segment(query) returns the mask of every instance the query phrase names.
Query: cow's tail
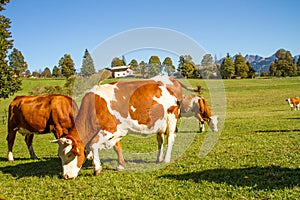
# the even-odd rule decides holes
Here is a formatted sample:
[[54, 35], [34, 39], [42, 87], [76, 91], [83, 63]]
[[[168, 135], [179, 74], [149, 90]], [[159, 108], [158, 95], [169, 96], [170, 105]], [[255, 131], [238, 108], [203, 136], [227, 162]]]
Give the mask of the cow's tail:
[[189, 87], [185, 85], [179, 81], [178, 81], [181, 86], [182, 87], [187, 90], [192, 92], [196, 92], [200, 94], [201, 94], [202, 90], [201, 86], [198, 85], [197, 88], [195, 88]]

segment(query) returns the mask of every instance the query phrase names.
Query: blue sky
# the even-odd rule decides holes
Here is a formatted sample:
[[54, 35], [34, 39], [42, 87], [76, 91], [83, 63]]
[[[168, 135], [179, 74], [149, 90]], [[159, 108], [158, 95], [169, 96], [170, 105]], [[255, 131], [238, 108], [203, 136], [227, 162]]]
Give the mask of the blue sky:
[[[92, 53], [100, 44], [125, 32], [146, 27], [155, 27], [174, 31], [187, 37], [194, 41], [208, 53], [221, 58], [227, 54], [234, 55], [239, 53], [243, 55], [250, 54], [257, 54], [264, 57], [270, 56], [281, 48], [288, 50], [294, 55], [300, 55], [300, 28], [299, 24], [300, 18], [299, 8], [300, 1], [296, 0], [279, 1], [265, 0], [197, 0], [159, 0], [143, 1], [139, 0], [122, 1], [112, 0], [108, 1], [100, 0], [42, 0], [11, 0], [3, 14], [11, 19], [11, 30], [14, 41], [14, 46], [22, 52], [31, 71], [43, 70], [46, 66], [52, 69], [54, 65], [58, 65], [59, 59], [66, 53], [70, 54], [74, 61], [76, 69], [81, 69], [83, 55], [86, 48]], [[153, 51], [141, 51], [135, 54], [131, 53], [124, 54], [128, 63], [133, 57], [139, 62], [143, 60], [147, 63]], [[176, 55], [172, 55], [173, 62], [176, 66], [178, 62]], [[158, 53], [162, 61], [167, 54]], [[192, 56], [195, 62], [200, 62], [201, 58]], [[110, 48], [120, 48], [123, 44], [122, 40], [119, 45]], [[111, 59], [116, 56], [120, 57], [121, 55], [107, 55]], [[101, 68], [107, 66], [95, 66]]]

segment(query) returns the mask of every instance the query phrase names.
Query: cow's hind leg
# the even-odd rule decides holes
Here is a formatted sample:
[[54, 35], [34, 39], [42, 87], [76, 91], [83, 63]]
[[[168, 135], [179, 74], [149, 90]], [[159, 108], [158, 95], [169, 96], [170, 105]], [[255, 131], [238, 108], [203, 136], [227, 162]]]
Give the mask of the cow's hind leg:
[[102, 170], [102, 168], [99, 156], [99, 150], [97, 147], [96, 149], [92, 149], [93, 155], [93, 161], [92, 161], [94, 168], [94, 175], [96, 176], [100, 174]]
[[157, 133], [158, 150], [157, 158], [156, 162], [162, 162], [163, 160], [163, 149], [164, 137], [164, 133]]
[[8, 130], [8, 134], [6, 139], [8, 143], [8, 152], [7, 157], [8, 161], [12, 162], [13, 161], [14, 161], [13, 155], [12, 151], [16, 135], [16, 132], [18, 131], [14, 130]]
[[25, 141], [27, 145], [30, 155], [31, 159], [38, 159], [38, 158], [35, 153], [33, 148], [32, 143], [34, 135], [35, 134], [27, 134], [25, 137]]
[[122, 152], [122, 145], [120, 141], [116, 143], [114, 147], [114, 149], [118, 156], [118, 163], [117, 170], [121, 170], [125, 168], [125, 163], [124, 158]]

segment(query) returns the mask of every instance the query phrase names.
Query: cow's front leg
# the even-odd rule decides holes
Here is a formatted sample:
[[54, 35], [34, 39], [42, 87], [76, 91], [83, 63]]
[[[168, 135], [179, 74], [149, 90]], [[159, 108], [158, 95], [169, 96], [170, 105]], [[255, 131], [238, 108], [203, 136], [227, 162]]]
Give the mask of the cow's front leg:
[[33, 148], [32, 143], [34, 135], [35, 134], [27, 134], [25, 137], [25, 141], [27, 145], [30, 155], [31, 159], [38, 159], [38, 158], [35, 153]]
[[163, 160], [163, 147], [164, 139], [164, 135], [163, 133], [159, 133], [157, 134], [158, 150], [157, 158], [156, 162], [162, 162]]
[[99, 152], [98, 147], [97, 149], [93, 149], [92, 151], [93, 155], [93, 161], [92, 161], [94, 168], [94, 175], [96, 176], [100, 174], [102, 170], [102, 168], [99, 156]]
[[114, 145], [114, 149], [118, 156], [118, 163], [117, 170], [123, 170], [125, 167], [125, 163], [124, 158], [122, 152], [122, 145], [120, 141], [118, 142]]

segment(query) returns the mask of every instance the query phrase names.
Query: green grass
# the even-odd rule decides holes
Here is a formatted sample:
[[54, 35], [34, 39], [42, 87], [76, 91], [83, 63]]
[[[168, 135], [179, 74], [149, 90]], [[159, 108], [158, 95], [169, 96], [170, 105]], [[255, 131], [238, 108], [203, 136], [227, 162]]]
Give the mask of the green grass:
[[[300, 192], [300, 111], [291, 111], [285, 99], [294, 96], [300, 96], [300, 78], [289, 79], [224, 80], [226, 95], [226, 113], [218, 113], [216, 109], [213, 114], [220, 114], [220, 118], [226, 115], [225, 123], [221, 133], [194, 133], [198, 126], [195, 122], [182, 118], [173, 151], [173, 158], [177, 158], [169, 165], [155, 165], [156, 145], [155, 136], [146, 137], [134, 136], [127, 136], [122, 140], [127, 169], [123, 171], [117, 171], [113, 169], [116, 165], [116, 156], [113, 150], [100, 152], [103, 163], [103, 170], [99, 176], [94, 177], [91, 162], [87, 161], [81, 170], [79, 176], [74, 180], [62, 180], [60, 176], [61, 172], [61, 163], [57, 155], [57, 145], [48, 142], [54, 138], [53, 134], [36, 135], [34, 141], [34, 149], [41, 160], [30, 160], [23, 136], [17, 135], [14, 150], [15, 161], [11, 163], [6, 161], [7, 146], [5, 138], [7, 133], [5, 125], [0, 124], [0, 198], [9, 199], [150, 199], [299, 199]], [[203, 96], [208, 99], [210, 104], [217, 99], [210, 92], [207, 85], [212, 85], [213, 81], [207, 82], [203, 80], [190, 80], [190, 84], [194, 86], [199, 84], [204, 87]], [[36, 84], [45, 84], [51, 81], [35, 80], [29, 83], [27, 79], [23, 83], [24, 89], [23, 94]], [[205, 146], [204, 142], [216, 142], [206, 156], [200, 156], [201, 149]], [[8, 105], [10, 101], [0, 100], [0, 111]], [[53, 80], [52, 84], [58, 85], [63, 84], [62, 80]]]

